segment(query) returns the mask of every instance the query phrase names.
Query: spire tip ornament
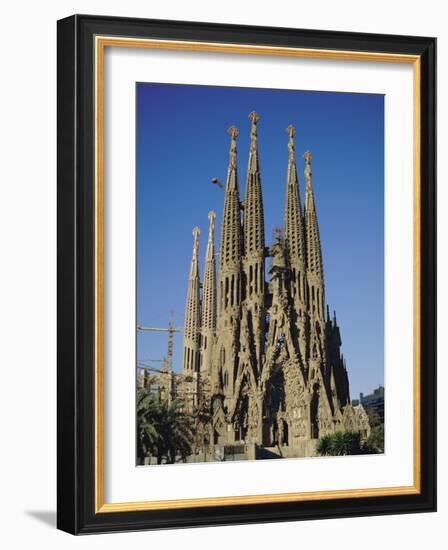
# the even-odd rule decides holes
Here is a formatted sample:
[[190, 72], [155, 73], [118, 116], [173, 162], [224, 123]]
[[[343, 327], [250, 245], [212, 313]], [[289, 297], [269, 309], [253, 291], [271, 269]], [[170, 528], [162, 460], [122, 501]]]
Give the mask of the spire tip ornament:
[[249, 120], [251, 120], [252, 124], [255, 125], [256, 125], [259, 120], [260, 120], [260, 116], [254, 111], [252, 111], [248, 116]]
[[306, 179], [307, 187], [311, 187], [311, 165], [312, 155], [310, 151], [306, 151], [303, 155], [306, 164], [305, 167], [304, 174]]
[[286, 129], [286, 131], [288, 134], [289, 138], [288, 145], [289, 157], [290, 161], [294, 161], [295, 159], [294, 146], [294, 140], [295, 130], [294, 126], [290, 124]]
[[306, 151], [303, 155], [303, 157], [305, 160], [306, 164], [311, 164], [312, 157], [312, 153], [310, 151]]
[[233, 140], [235, 140], [239, 133], [237, 127], [233, 126], [230, 126], [228, 130], [228, 134], [230, 135]]
[[208, 213], [209, 225], [209, 238], [211, 238], [213, 234], [215, 226], [216, 213], [212, 210]]
[[197, 255], [199, 246], [199, 242], [200, 230], [198, 226], [195, 226], [192, 231], [192, 234], [194, 238], [194, 242], [193, 249], [194, 255]]

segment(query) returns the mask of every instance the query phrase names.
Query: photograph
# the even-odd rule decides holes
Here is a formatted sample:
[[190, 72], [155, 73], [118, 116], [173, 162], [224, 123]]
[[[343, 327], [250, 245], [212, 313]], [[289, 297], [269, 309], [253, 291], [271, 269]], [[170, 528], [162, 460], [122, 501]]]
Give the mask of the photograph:
[[384, 290], [384, 95], [376, 94], [136, 82], [136, 363], [122, 366], [136, 371], [136, 465], [144, 467], [249, 460], [318, 458], [385, 453]]

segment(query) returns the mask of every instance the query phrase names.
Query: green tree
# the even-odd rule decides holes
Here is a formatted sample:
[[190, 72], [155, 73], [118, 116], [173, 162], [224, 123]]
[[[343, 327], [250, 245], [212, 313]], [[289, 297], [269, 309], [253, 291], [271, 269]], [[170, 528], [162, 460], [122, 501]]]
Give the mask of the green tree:
[[370, 454], [374, 454], [380, 451], [368, 441], [362, 442], [359, 433], [350, 431], [344, 432], [339, 431], [322, 437], [319, 440], [317, 446], [317, 453], [321, 456], [334, 456], [349, 455]]
[[377, 411], [374, 407], [368, 406], [365, 409], [367, 413], [369, 420], [370, 427], [373, 428], [380, 425], [381, 423], [381, 419]]
[[163, 456], [169, 464], [175, 463], [177, 455], [184, 461], [191, 453], [194, 439], [193, 420], [191, 416], [183, 410], [184, 404], [180, 401], [173, 401], [170, 403], [167, 401], [161, 401], [161, 415], [158, 430], [160, 438], [158, 445], [158, 464]]
[[137, 395], [137, 452], [140, 462], [143, 462], [144, 458], [150, 456], [156, 456], [158, 465], [165, 459], [167, 463], [174, 463], [178, 455], [184, 460], [192, 452], [192, 443], [194, 438], [192, 417], [184, 411], [184, 404], [180, 401], [161, 400], [142, 388]]
[[137, 394], [137, 455], [140, 463], [143, 463], [143, 459], [151, 455], [157, 455], [157, 450], [160, 437], [157, 426], [160, 415], [160, 404], [154, 395], [144, 389], [140, 389]]
[[377, 452], [382, 453], [384, 452], [384, 423], [376, 426], [372, 429], [369, 437], [366, 443], [369, 446]]
[[322, 437], [318, 442], [317, 451], [319, 455], [325, 455], [334, 456], [360, 454], [361, 452], [361, 445], [360, 434], [356, 432], [343, 432], [339, 431]]

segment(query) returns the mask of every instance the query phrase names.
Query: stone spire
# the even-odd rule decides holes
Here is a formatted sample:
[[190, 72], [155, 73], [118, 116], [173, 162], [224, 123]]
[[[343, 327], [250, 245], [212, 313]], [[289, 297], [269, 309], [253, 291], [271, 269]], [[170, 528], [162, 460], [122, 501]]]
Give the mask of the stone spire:
[[288, 148], [289, 154], [288, 162], [286, 194], [284, 220], [284, 230], [285, 242], [291, 263], [297, 261], [304, 262], [305, 258], [305, 252], [303, 228], [303, 222], [296, 164], [294, 142], [295, 128], [290, 125], [286, 130], [289, 136]]
[[191, 261], [184, 324], [184, 339], [183, 374], [197, 372], [199, 367], [199, 347], [201, 314], [200, 291], [200, 283], [198, 259], [199, 239], [200, 231], [198, 227], [195, 227], [192, 232], [194, 239], [192, 259]]
[[218, 335], [216, 343], [216, 352], [212, 372], [212, 384], [214, 388], [219, 386], [226, 396], [232, 394], [237, 362], [237, 355], [235, 350], [238, 345], [239, 335], [239, 315], [241, 300], [242, 270], [241, 272], [243, 248], [241, 218], [241, 206], [239, 194], [237, 172], [237, 155], [236, 140], [238, 133], [237, 128], [231, 127], [228, 131], [231, 137], [229, 161], [221, 226], [218, 284], [218, 317], [217, 321]]
[[318, 224], [312, 184], [311, 162], [312, 156], [310, 152], [305, 152], [303, 156], [305, 160], [305, 171], [304, 171], [306, 182], [305, 205], [305, 225], [306, 237], [307, 259], [307, 268], [309, 272], [315, 275], [323, 280], [323, 273], [321, 247]]
[[242, 254], [241, 215], [241, 208], [238, 185], [237, 168], [237, 156], [236, 139], [238, 135], [238, 131], [236, 127], [231, 127], [228, 131], [231, 137], [230, 151], [223, 212], [222, 217], [219, 265], [220, 270], [233, 267], [239, 264]]
[[245, 307], [244, 313], [248, 316], [247, 323], [248, 328], [247, 335], [250, 341], [245, 343], [248, 349], [254, 349], [256, 355], [250, 359], [261, 369], [265, 329], [264, 297], [265, 291], [265, 267], [264, 252], [265, 248], [263, 203], [260, 176], [257, 137], [257, 124], [260, 118], [254, 111], [248, 115], [251, 122], [250, 147], [247, 174], [244, 207], [244, 223], [243, 227], [244, 245], [244, 256], [243, 265], [245, 285], [244, 291]]
[[248, 115], [251, 122], [250, 148], [247, 175], [244, 208], [244, 250], [246, 257], [254, 253], [258, 253], [264, 250], [264, 217], [258, 154], [257, 135], [257, 124], [260, 118], [254, 111]]
[[306, 353], [306, 340], [305, 336], [306, 320], [306, 262], [304, 228], [295, 155], [294, 141], [295, 129], [291, 124], [286, 130], [289, 136], [288, 147], [288, 162], [284, 219], [284, 228], [285, 246], [291, 269], [291, 292], [295, 307], [297, 334], [302, 358]]
[[305, 165], [304, 171], [306, 183], [304, 215], [306, 250], [307, 284], [307, 306], [309, 322], [308, 351], [310, 362], [311, 372], [316, 372], [314, 367], [320, 366], [324, 376], [328, 376], [325, 337], [325, 293], [322, 260], [321, 247], [318, 224], [312, 184], [311, 162], [312, 156], [309, 151], [304, 153]]
[[214, 211], [210, 211], [208, 215], [209, 221], [209, 230], [206, 254], [202, 300], [202, 328], [201, 351], [201, 371], [209, 373], [211, 369], [211, 361], [214, 337], [216, 330], [216, 320], [217, 316], [216, 307], [216, 265], [215, 258], [214, 237], [215, 221], [216, 215]]

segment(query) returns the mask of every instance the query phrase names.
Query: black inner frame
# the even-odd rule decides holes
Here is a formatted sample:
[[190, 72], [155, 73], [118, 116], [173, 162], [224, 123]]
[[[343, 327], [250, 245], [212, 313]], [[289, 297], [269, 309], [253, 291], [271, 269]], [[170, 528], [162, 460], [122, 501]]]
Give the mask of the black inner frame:
[[[436, 511], [436, 505], [436, 152], [436, 42], [434, 38], [214, 24], [78, 15], [58, 21], [58, 298], [58, 415], [57, 524], [59, 529], [75, 534], [149, 529], [253, 523]], [[95, 514], [94, 399], [94, 82], [94, 35], [231, 43], [419, 55], [421, 59], [421, 317], [421, 493], [417, 495], [351, 498], [314, 501], [236, 505], [164, 510], [103, 513]]]

